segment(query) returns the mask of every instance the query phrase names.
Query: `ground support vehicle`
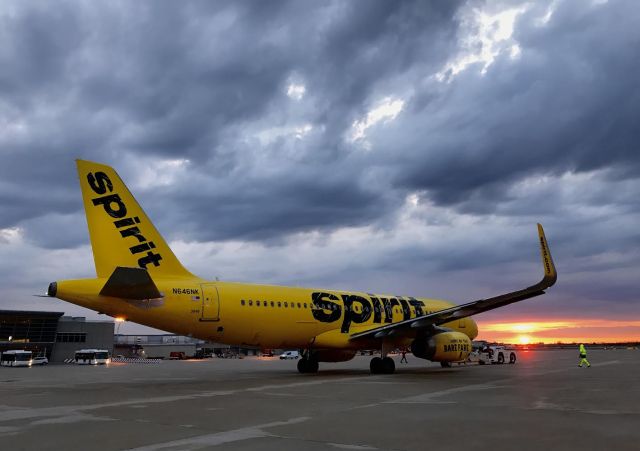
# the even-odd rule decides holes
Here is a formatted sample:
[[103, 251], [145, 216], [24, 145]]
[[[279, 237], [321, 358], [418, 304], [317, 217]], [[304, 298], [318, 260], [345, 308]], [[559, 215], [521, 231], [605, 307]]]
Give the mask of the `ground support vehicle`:
[[505, 364], [503, 363], [515, 364], [517, 360], [517, 355], [515, 350], [509, 349], [503, 346], [486, 346], [486, 347], [475, 350], [468, 356], [468, 362], [477, 363], [481, 365], [490, 364]]
[[49, 362], [47, 357], [45, 356], [36, 356], [38, 357], [33, 357], [32, 361], [32, 365], [47, 365]]
[[514, 364], [518, 359], [518, 355], [514, 349], [508, 349], [503, 346], [486, 346], [479, 348], [475, 348], [467, 358], [467, 363], [476, 363], [479, 365], [485, 365], [509, 363]]
[[279, 358], [282, 360], [294, 359], [298, 359], [299, 357], [299, 352], [297, 351], [285, 351], [285, 352], [281, 354]]
[[169, 359], [170, 360], [184, 360], [188, 357], [186, 357], [186, 353], [181, 351], [172, 351], [174, 352], [170, 352]]
[[2, 353], [0, 357], [0, 366], [25, 367], [31, 367], [32, 363], [32, 351], [16, 350], [10, 350]]
[[96, 365], [103, 364], [108, 364], [110, 361], [109, 353], [107, 350], [93, 349], [83, 349], [75, 352], [75, 363], [78, 364]]

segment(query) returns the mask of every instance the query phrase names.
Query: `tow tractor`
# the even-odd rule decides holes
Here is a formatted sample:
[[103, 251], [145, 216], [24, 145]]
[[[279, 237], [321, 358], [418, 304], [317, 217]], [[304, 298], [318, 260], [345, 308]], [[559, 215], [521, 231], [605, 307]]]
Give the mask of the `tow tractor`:
[[503, 363], [515, 364], [517, 360], [516, 350], [508, 349], [504, 346], [497, 346], [499, 345], [491, 346], [486, 344], [482, 344], [478, 346], [474, 346], [474, 349], [468, 357], [468, 362], [477, 363], [480, 365], [491, 364], [505, 364]]

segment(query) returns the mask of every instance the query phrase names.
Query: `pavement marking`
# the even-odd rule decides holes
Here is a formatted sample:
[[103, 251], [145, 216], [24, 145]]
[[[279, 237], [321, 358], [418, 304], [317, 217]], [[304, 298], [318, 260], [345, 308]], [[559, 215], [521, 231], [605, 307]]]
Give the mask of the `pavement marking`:
[[22, 432], [22, 428], [16, 427], [1, 427], [0, 425], [0, 437], [4, 437], [14, 435], [16, 435]]
[[282, 397], [294, 397], [298, 396], [298, 395], [291, 393], [287, 393], [269, 392], [266, 391], [261, 393], [264, 395]]
[[621, 363], [620, 360], [611, 360], [613, 361], [609, 361], [594, 363], [590, 365], [593, 367], [605, 366], [613, 364], [617, 364]]
[[574, 412], [598, 415], [639, 415], [640, 412], [636, 411], [625, 411], [605, 409], [583, 409], [575, 407], [566, 406], [550, 402], [548, 402], [546, 398], [542, 398], [534, 403], [530, 410], [547, 410], [565, 412]]
[[89, 414], [79, 413], [63, 417], [47, 418], [35, 421], [30, 424], [33, 426], [49, 424], [66, 424], [82, 422], [91, 421], [116, 421], [116, 418], [96, 416]]
[[180, 395], [172, 395], [135, 399], [93, 404], [72, 405], [49, 407], [36, 407], [32, 408], [0, 405], [0, 422], [19, 420], [25, 420], [46, 417], [67, 417], [83, 412], [106, 408], [154, 404], [232, 395], [249, 392], [262, 392], [272, 390], [284, 389], [350, 381], [369, 378], [370, 376], [355, 378], [351, 377], [332, 379], [319, 379], [283, 384], [275, 384], [231, 390], [218, 390]]
[[375, 450], [380, 449], [366, 445], [353, 445], [347, 444], [331, 443], [327, 443], [327, 445], [342, 449], [353, 450]]
[[153, 451], [165, 449], [174, 449], [184, 451], [189, 451], [234, 442], [258, 438], [269, 437], [273, 437], [273, 435], [263, 430], [270, 427], [285, 426], [305, 422], [311, 419], [311, 417], [299, 417], [283, 421], [274, 422], [253, 426], [192, 437], [178, 440], [157, 443], [136, 448], [130, 448], [126, 451]]
[[401, 381], [397, 382], [391, 381], [387, 381], [379, 380], [381, 381], [373, 380], [367, 380], [363, 381], [346, 382], [345, 385], [356, 385], [360, 386], [365, 385], [390, 385], [394, 386], [413, 385], [417, 385], [419, 382], [407, 381]]
[[[229, 390], [217, 390], [177, 395], [158, 396], [151, 398], [133, 399], [103, 403], [31, 408], [0, 405], [0, 423], [17, 420], [33, 420], [19, 429], [10, 426], [4, 427], [0, 426], [0, 436], [14, 435], [30, 426], [42, 424], [60, 424], [84, 421], [107, 421], [115, 419], [85, 413], [104, 408], [121, 407], [140, 408], [154, 404], [227, 396], [244, 393], [260, 393], [268, 395], [283, 395], [273, 392], [292, 388], [305, 387], [331, 383], [353, 384], [358, 382], [374, 384], [378, 383], [398, 385], [398, 382], [384, 380], [384, 376], [376, 377], [368, 374], [363, 376], [350, 376], [337, 378], [305, 377], [301, 382], [299, 378], [294, 382], [279, 384], [273, 384]], [[345, 409], [347, 410], [379, 407], [384, 404], [403, 403], [452, 404], [456, 402], [435, 399], [458, 393], [496, 388], [504, 384], [526, 378], [543, 376], [548, 374], [577, 371], [589, 371], [572, 365], [542, 371], [535, 368], [526, 368], [524, 373], [511, 374], [506, 378], [499, 379], [486, 383], [469, 385], [402, 398], [377, 402]], [[257, 437], [279, 437], [260, 430], [265, 427], [282, 425], [287, 423], [278, 422], [204, 435], [198, 437], [209, 437], [215, 442], [223, 443], [251, 438], [253, 433]], [[639, 412], [618, 412], [601, 409], [577, 411], [596, 415], [631, 414], [637, 415]], [[595, 368], [621, 364], [620, 359], [591, 364]], [[556, 410], [563, 410], [562, 406], [547, 405], [543, 404], [533, 408]], [[186, 448], [178, 444], [178, 449], [195, 449], [212, 445], [208, 442], [203, 445], [196, 441], [193, 448]], [[149, 449], [167, 449], [162, 443], [160, 448]], [[152, 421], [135, 420], [140, 422], [148, 423]], [[404, 382], [404, 384], [416, 384], [416, 382]]]
[[[442, 401], [434, 400], [433, 398], [472, 391], [494, 389], [498, 387], [496, 384], [475, 384], [473, 385], [468, 385], [449, 389], [426, 393], [414, 396], [392, 400], [383, 401], [382, 404], [401, 403], [435, 403], [442, 404]], [[443, 402], [446, 403], [453, 403], [451, 402]]]
[[368, 408], [376, 407], [380, 405], [379, 403], [370, 403], [368, 404], [360, 405], [351, 407], [346, 409], [347, 411], [350, 410], [354, 410]]
[[[381, 404], [408, 403], [445, 404], [456, 403], [453, 401], [443, 401], [432, 399], [438, 397], [471, 391], [494, 389], [504, 385], [506, 383], [525, 377], [535, 377], [562, 372], [573, 371], [577, 367], [566, 367], [526, 374], [517, 374], [510, 377], [496, 380], [491, 383], [487, 383], [467, 385], [439, 391], [426, 393], [405, 398], [401, 398], [393, 400], [389, 400], [378, 403], [369, 404], [365, 406], [359, 406], [356, 408], [371, 407], [376, 407]], [[591, 364], [593, 366], [605, 366], [619, 364], [620, 360], [613, 360]]]
[[[518, 376], [527, 377], [538, 376], [557, 373], [573, 371], [582, 369], [572, 365], [568, 366], [551, 370], [548, 370], [540, 372], [536, 372], [528, 374], [521, 374]], [[598, 367], [619, 364], [622, 362], [619, 360], [613, 360], [611, 361], [607, 361], [603, 362], [595, 363], [590, 366], [594, 367]], [[509, 379], [514, 379], [518, 377], [515, 376]]]

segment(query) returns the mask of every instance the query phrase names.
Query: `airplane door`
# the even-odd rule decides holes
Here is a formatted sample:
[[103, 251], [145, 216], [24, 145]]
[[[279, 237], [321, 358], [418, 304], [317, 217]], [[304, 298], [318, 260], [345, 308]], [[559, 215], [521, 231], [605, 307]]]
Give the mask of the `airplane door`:
[[219, 321], [219, 295], [216, 284], [201, 284], [202, 294], [202, 300], [201, 321]]

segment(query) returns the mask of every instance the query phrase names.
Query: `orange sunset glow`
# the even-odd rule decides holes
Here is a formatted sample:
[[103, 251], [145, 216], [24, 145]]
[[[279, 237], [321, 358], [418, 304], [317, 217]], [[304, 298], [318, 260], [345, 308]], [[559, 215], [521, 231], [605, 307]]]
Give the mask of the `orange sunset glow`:
[[607, 342], [611, 343], [640, 341], [640, 321], [606, 320], [595, 320], [591, 319], [577, 320], [541, 320], [522, 322], [515, 321], [501, 322], [478, 321], [479, 333], [478, 339], [490, 341], [518, 344], [542, 343], [549, 344], [560, 342], [566, 343], [581, 342], [589, 343], [594, 342]]

